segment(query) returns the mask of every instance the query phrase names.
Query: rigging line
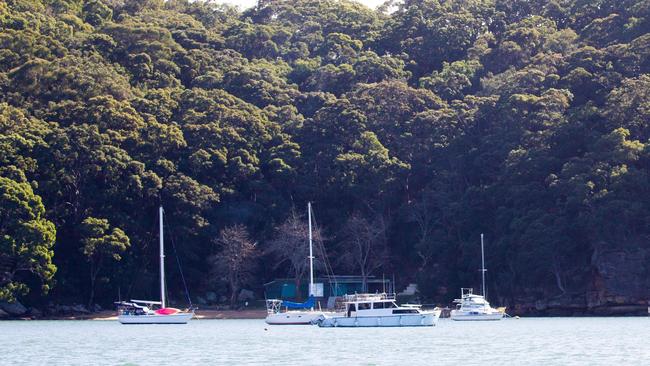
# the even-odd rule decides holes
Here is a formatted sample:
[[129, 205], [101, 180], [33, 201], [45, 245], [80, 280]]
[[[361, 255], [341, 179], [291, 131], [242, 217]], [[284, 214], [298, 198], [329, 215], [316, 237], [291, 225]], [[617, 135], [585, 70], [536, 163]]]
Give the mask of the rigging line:
[[[182, 268], [181, 264], [176, 248], [174, 239], [174, 235], [170, 233], [169, 237], [171, 242], [174, 253], [181, 277], [185, 292], [189, 305], [190, 309], [193, 308], [192, 302], [186, 282]], [[162, 219], [165, 220], [166, 223], [166, 219]]]
[[[322, 239], [321, 231], [319, 229], [318, 233], [319, 233], [318, 237], [316, 241], [322, 257], [325, 264], [326, 270], [331, 277], [334, 281], [334, 286], [335, 290], [334, 293], [336, 296], [336, 291], [338, 291], [338, 285], [337, 280], [334, 274], [333, 269], [324, 248], [324, 245]], [[315, 228], [319, 228], [312, 208], [311, 214], [314, 225]], [[332, 290], [332, 286], [330, 281], [330, 290]]]

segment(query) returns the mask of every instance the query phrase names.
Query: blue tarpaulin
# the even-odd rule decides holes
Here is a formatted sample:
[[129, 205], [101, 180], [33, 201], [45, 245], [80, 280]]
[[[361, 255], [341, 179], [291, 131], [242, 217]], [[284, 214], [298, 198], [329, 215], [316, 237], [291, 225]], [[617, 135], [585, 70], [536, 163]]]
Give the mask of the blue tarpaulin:
[[290, 309], [298, 309], [311, 308], [315, 307], [315, 297], [311, 296], [303, 303], [294, 302], [283, 300], [282, 302], [282, 306], [285, 306]]

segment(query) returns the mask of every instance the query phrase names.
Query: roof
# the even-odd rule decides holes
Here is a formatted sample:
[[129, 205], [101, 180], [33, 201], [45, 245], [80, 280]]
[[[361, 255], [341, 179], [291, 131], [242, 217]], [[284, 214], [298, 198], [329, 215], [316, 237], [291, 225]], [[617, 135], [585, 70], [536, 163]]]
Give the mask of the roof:
[[[335, 276], [330, 276], [318, 277], [314, 278], [314, 282], [325, 282], [334, 283], [334, 282], [343, 284], [344, 283], [363, 283], [363, 277], [354, 275], [337, 275]], [[375, 278], [375, 276], [368, 276], [366, 279], [366, 283], [370, 284], [377, 283], [389, 283], [390, 281], [388, 278], [382, 279]], [[264, 286], [268, 286], [277, 282], [293, 282], [296, 280], [293, 278], [277, 278], [272, 281], [265, 283]]]

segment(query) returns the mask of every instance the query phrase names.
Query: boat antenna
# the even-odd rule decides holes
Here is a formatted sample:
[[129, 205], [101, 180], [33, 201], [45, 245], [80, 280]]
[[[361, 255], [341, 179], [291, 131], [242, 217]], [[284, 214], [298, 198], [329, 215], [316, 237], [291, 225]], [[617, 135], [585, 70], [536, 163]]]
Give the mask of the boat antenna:
[[159, 232], [160, 254], [160, 281], [161, 303], [161, 308], [165, 308], [166, 301], [165, 296], [165, 286], [164, 263], [164, 254], [163, 219], [163, 214], [164, 210], [161, 204], [159, 207]]
[[482, 266], [481, 270], [482, 276], [482, 293], [483, 297], [487, 300], [487, 295], [486, 288], [485, 277], [487, 270], [485, 267], [484, 246], [484, 235], [485, 234], [481, 233], [481, 250]]

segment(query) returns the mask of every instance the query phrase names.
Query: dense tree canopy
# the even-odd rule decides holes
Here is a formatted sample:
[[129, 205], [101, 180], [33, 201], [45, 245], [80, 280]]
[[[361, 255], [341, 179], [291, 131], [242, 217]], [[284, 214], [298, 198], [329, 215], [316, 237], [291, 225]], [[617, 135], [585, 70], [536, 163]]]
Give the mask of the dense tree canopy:
[[[398, 1], [373, 10], [351, 0], [260, 0], [254, 8], [244, 10], [203, 0], [8, 0], [0, 3], [0, 208], [0, 298], [10, 298], [39, 283], [21, 271], [35, 274], [46, 288], [56, 283], [46, 299], [39, 290], [28, 294], [28, 301], [88, 301], [109, 304], [117, 295], [145, 297], [156, 290], [156, 207], [164, 204], [169, 232], [194, 293], [212, 291], [225, 296], [229, 289], [204, 278], [217, 261], [212, 244], [225, 227], [237, 227], [256, 243], [257, 266], [248, 284], [261, 295], [261, 284], [276, 276], [303, 275], [302, 267], [278, 257], [278, 228], [297, 217], [293, 210], [312, 200], [336, 271], [348, 274], [396, 274], [399, 286], [417, 280], [423, 297], [442, 302], [453, 297], [457, 287], [478, 285], [479, 233], [487, 235], [491, 293], [505, 303], [577, 295], [603, 305], [614, 295], [647, 301], [650, 246], [650, 7], [645, 0], [592, 1], [458, 0]], [[375, 247], [370, 264], [343, 250], [351, 241]], [[170, 265], [171, 298], [182, 302], [180, 277]], [[634, 274], [634, 285], [618, 286], [623, 271]], [[353, 230], [360, 222], [368, 228], [365, 236]], [[380, 219], [382, 228], [370, 228]]]

